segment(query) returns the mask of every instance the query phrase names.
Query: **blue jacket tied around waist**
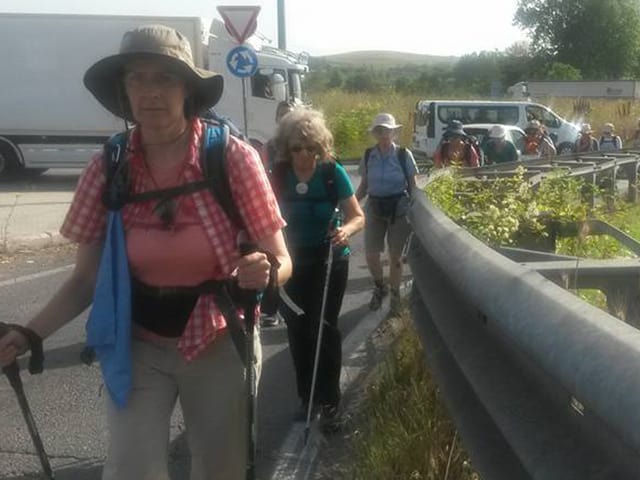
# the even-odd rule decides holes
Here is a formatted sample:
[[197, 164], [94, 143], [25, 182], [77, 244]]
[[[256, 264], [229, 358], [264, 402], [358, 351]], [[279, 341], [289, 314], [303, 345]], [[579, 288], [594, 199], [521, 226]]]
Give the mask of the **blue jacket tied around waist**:
[[123, 223], [120, 211], [108, 211], [107, 230], [95, 288], [93, 305], [87, 324], [87, 345], [93, 348], [100, 363], [105, 384], [112, 399], [120, 409], [126, 405], [132, 383], [131, 350], [131, 286]]

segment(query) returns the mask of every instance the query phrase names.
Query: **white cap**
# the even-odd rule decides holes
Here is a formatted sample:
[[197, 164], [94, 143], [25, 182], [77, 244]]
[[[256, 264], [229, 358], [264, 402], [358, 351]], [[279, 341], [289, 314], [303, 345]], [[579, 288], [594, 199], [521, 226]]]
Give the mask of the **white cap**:
[[393, 115], [388, 113], [379, 113], [374, 119], [368, 131], [373, 131], [377, 127], [383, 127], [394, 130], [399, 128], [403, 126], [400, 124], [396, 124], [396, 121]]
[[506, 137], [506, 130], [504, 126], [500, 125], [493, 125], [489, 130], [488, 134], [490, 138], [500, 139]]

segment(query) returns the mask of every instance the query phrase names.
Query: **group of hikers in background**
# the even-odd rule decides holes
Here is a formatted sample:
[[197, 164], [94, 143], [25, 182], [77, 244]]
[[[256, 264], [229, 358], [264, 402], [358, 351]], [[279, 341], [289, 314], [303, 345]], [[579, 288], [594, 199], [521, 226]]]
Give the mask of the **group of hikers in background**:
[[[492, 125], [480, 143], [474, 136], [465, 132], [462, 122], [455, 120], [450, 121], [434, 154], [433, 163], [435, 168], [441, 168], [455, 164], [466, 167], [473, 167], [517, 161], [523, 156], [527, 158], [540, 157], [548, 157], [556, 155], [557, 151], [552, 139], [547, 133], [542, 123], [535, 119], [531, 119], [524, 130], [525, 134], [519, 149], [507, 135], [507, 128], [503, 125]], [[615, 126], [611, 123], [607, 123], [602, 127], [600, 137], [596, 137], [590, 123], [583, 123], [573, 149], [575, 153], [596, 152], [614, 152], [622, 150], [623, 144], [621, 137], [615, 133]], [[633, 147], [640, 148], [640, 121], [639, 126], [635, 133]]]
[[[105, 403], [109, 446], [102, 476], [103, 480], [168, 480], [168, 450], [170, 418], [179, 399], [191, 455], [191, 480], [248, 478], [253, 470], [253, 403], [261, 369], [260, 327], [253, 322], [260, 295], [266, 310], [263, 326], [276, 325], [278, 311], [286, 324], [300, 405], [297, 419], [309, 413], [330, 425], [339, 418], [342, 342], [338, 319], [348, 281], [351, 238], [364, 229], [365, 257], [374, 282], [369, 308], [378, 311], [389, 293], [391, 312], [399, 313], [403, 249], [411, 232], [406, 214], [418, 171], [412, 153], [393, 141], [401, 127], [389, 113], [377, 114], [369, 127], [376, 144], [364, 153], [358, 168], [362, 179], [356, 191], [344, 167], [334, 160], [333, 137], [321, 112], [302, 106], [281, 105], [274, 137], [267, 143], [266, 168], [256, 150], [215, 119], [214, 108], [224, 89], [221, 75], [195, 66], [188, 40], [174, 29], [154, 24], [124, 33], [119, 51], [96, 62], [84, 75], [84, 85], [103, 107], [124, 122], [125, 130], [108, 141], [102, 153], [93, 157], [81, 175], [60, 233], [78, 245], [73, 272], [40, 312], [24, 325], [10, 325], [0, 340], [0, 365], [7, 366], [90, 307], [86, 342], [96, 350], [106, 388]], [[380, 255], [388, 251], [390, 272], [386, 281]], [[359, 201], [369, 196], [363, 211]], [[319, 350], [315, 345], [324, 328]]]

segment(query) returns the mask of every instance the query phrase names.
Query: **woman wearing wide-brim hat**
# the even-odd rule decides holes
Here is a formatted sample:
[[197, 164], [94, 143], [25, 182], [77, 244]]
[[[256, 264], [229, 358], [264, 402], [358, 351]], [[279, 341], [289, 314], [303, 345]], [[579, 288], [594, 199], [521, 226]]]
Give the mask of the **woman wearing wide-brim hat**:
[[593, 135], [593, 130], [589, 123], [582, 123], [580, 131], [580, 135], [575, 143], [575, 151], [579, 153], [597, 151], [599, 150], [599, 144], [597, 139]]
[[[372, 311], [380, 309], [384, 298], [391, 292], [390, 310], [394, 314], [399, 313], [401, 303], [399, 290], [402, 277], [402, 252], [411, 232], [411, 228], [406, 217], [411, 193], [416, 187], [416, 176], [418, 170], [411, 151], [396, 144], [394, 140], [402, 125], [396, 123], [394, 116], [388, 113], [380, 113], [374, 119], [369, 129], [376, 141], [376, 145], [366, 150], [359, 167], [361, 182], [355, 194], [358, 201], [368, 195], [368, 199], [365, 208], [365, 251], [368, 268], [373, 278], [374, 286], [369, 306]], [[385, 250], [385, 240], [388, 247], [389, 257], [389, 281], [385, 283], [383, 268], [381, 262], [381, 255]]]
[[440, 143], [434, 153], [434, 167], [439, 168], [455, 165], [466, 167], [477, 167], [480, 163], [480, 153], [474, 142], [473, 138], [466, 133], [463, 128], [463, 124], [457, 120], [452, 120], [448, 125], [444, 132]]
[[[170, 418], [176, 402], [180, 399], [192, 456], [191, 479], [244, 478], [247, 436], [243, 364], [227, 331], [227, 323], [211, 293], [190, 293], [187, 300], [170, 295], [162, 300], [180, 308], [169, 313], [157, 307], [157, 297], [146, 297], [145, 309], [138, 305], [146, 291], [189, 291], [212, 280], [224, 280], [235, 270], [240, 288], [256, 290], [266, 287], [271, 266], [264, 252], [240, 256], [236, 243], [237, 232], [207, 188], [182, 195], [158, 208], [158, 199], [125, 204], [121, 210], [128, 268], [134, 285], [144, 285], [144, 289], [131, 288], [131, 384], [124, 404], [117, 404], [111, 395], [105, 395], [109, 436], [109, 449], [102, 479], [112, 480], [168, 479], [167, 460]], [[197, 116], [218, 102], [223, 86], [221, 75], [195, 67], [188, 40], [174, 29], [154, 24], [129, 31], [123, 37], [119, 53], [98, 61], [85, 72], [85, 86], [106, 109], [135, 126], [128, 132], [125, 163], [129, 174], [129, 192], [135, 194], [176, 187], [204, 179], [199, 153], [205, 127]], [[75, 196], [60, 232], [78, 245], [75, 271], [44, 309], [26, 326], [44, 339], [77, 316], [92, 303], [103, 246], [112, 226], [106, 226], [107, 210], [103, 202], [106, 183], [102, 154], [92, 158], [79, 180]], [[281, 231], [284, 223], [255, 149], [230, 136], [226, 150], [226, 164], [233, 196], [244, 221], [249, 239], [279, 259], [279, 282], [285, 282], [292, 269]], [[27, 350], [26, 338], [14, 330], [0, 340], [0, 364], [5, 365]]]

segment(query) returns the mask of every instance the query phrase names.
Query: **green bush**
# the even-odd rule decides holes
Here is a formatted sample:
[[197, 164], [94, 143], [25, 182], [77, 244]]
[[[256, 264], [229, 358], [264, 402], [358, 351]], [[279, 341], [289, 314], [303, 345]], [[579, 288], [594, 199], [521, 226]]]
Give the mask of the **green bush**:
[[548, 227], [552, 221], [563, 224], [587, 220], [588, 208], [582, 200], [587, 187], [582, 179], [571, 177], [560, 171], [550, 175], [541, 182], [537, 189], [532, 188], [525, 177], [525, 169], [520, 166], [512, 177], [478, 180], [469, 180], [460, 177], [456, 168], [452, 169], [427, 186], [426, 192], [430, 199], [451, 217], [455, 221], [488, 245], [516, 245], [524, 238], [537, 237], [543, 239], [549, 236]]

